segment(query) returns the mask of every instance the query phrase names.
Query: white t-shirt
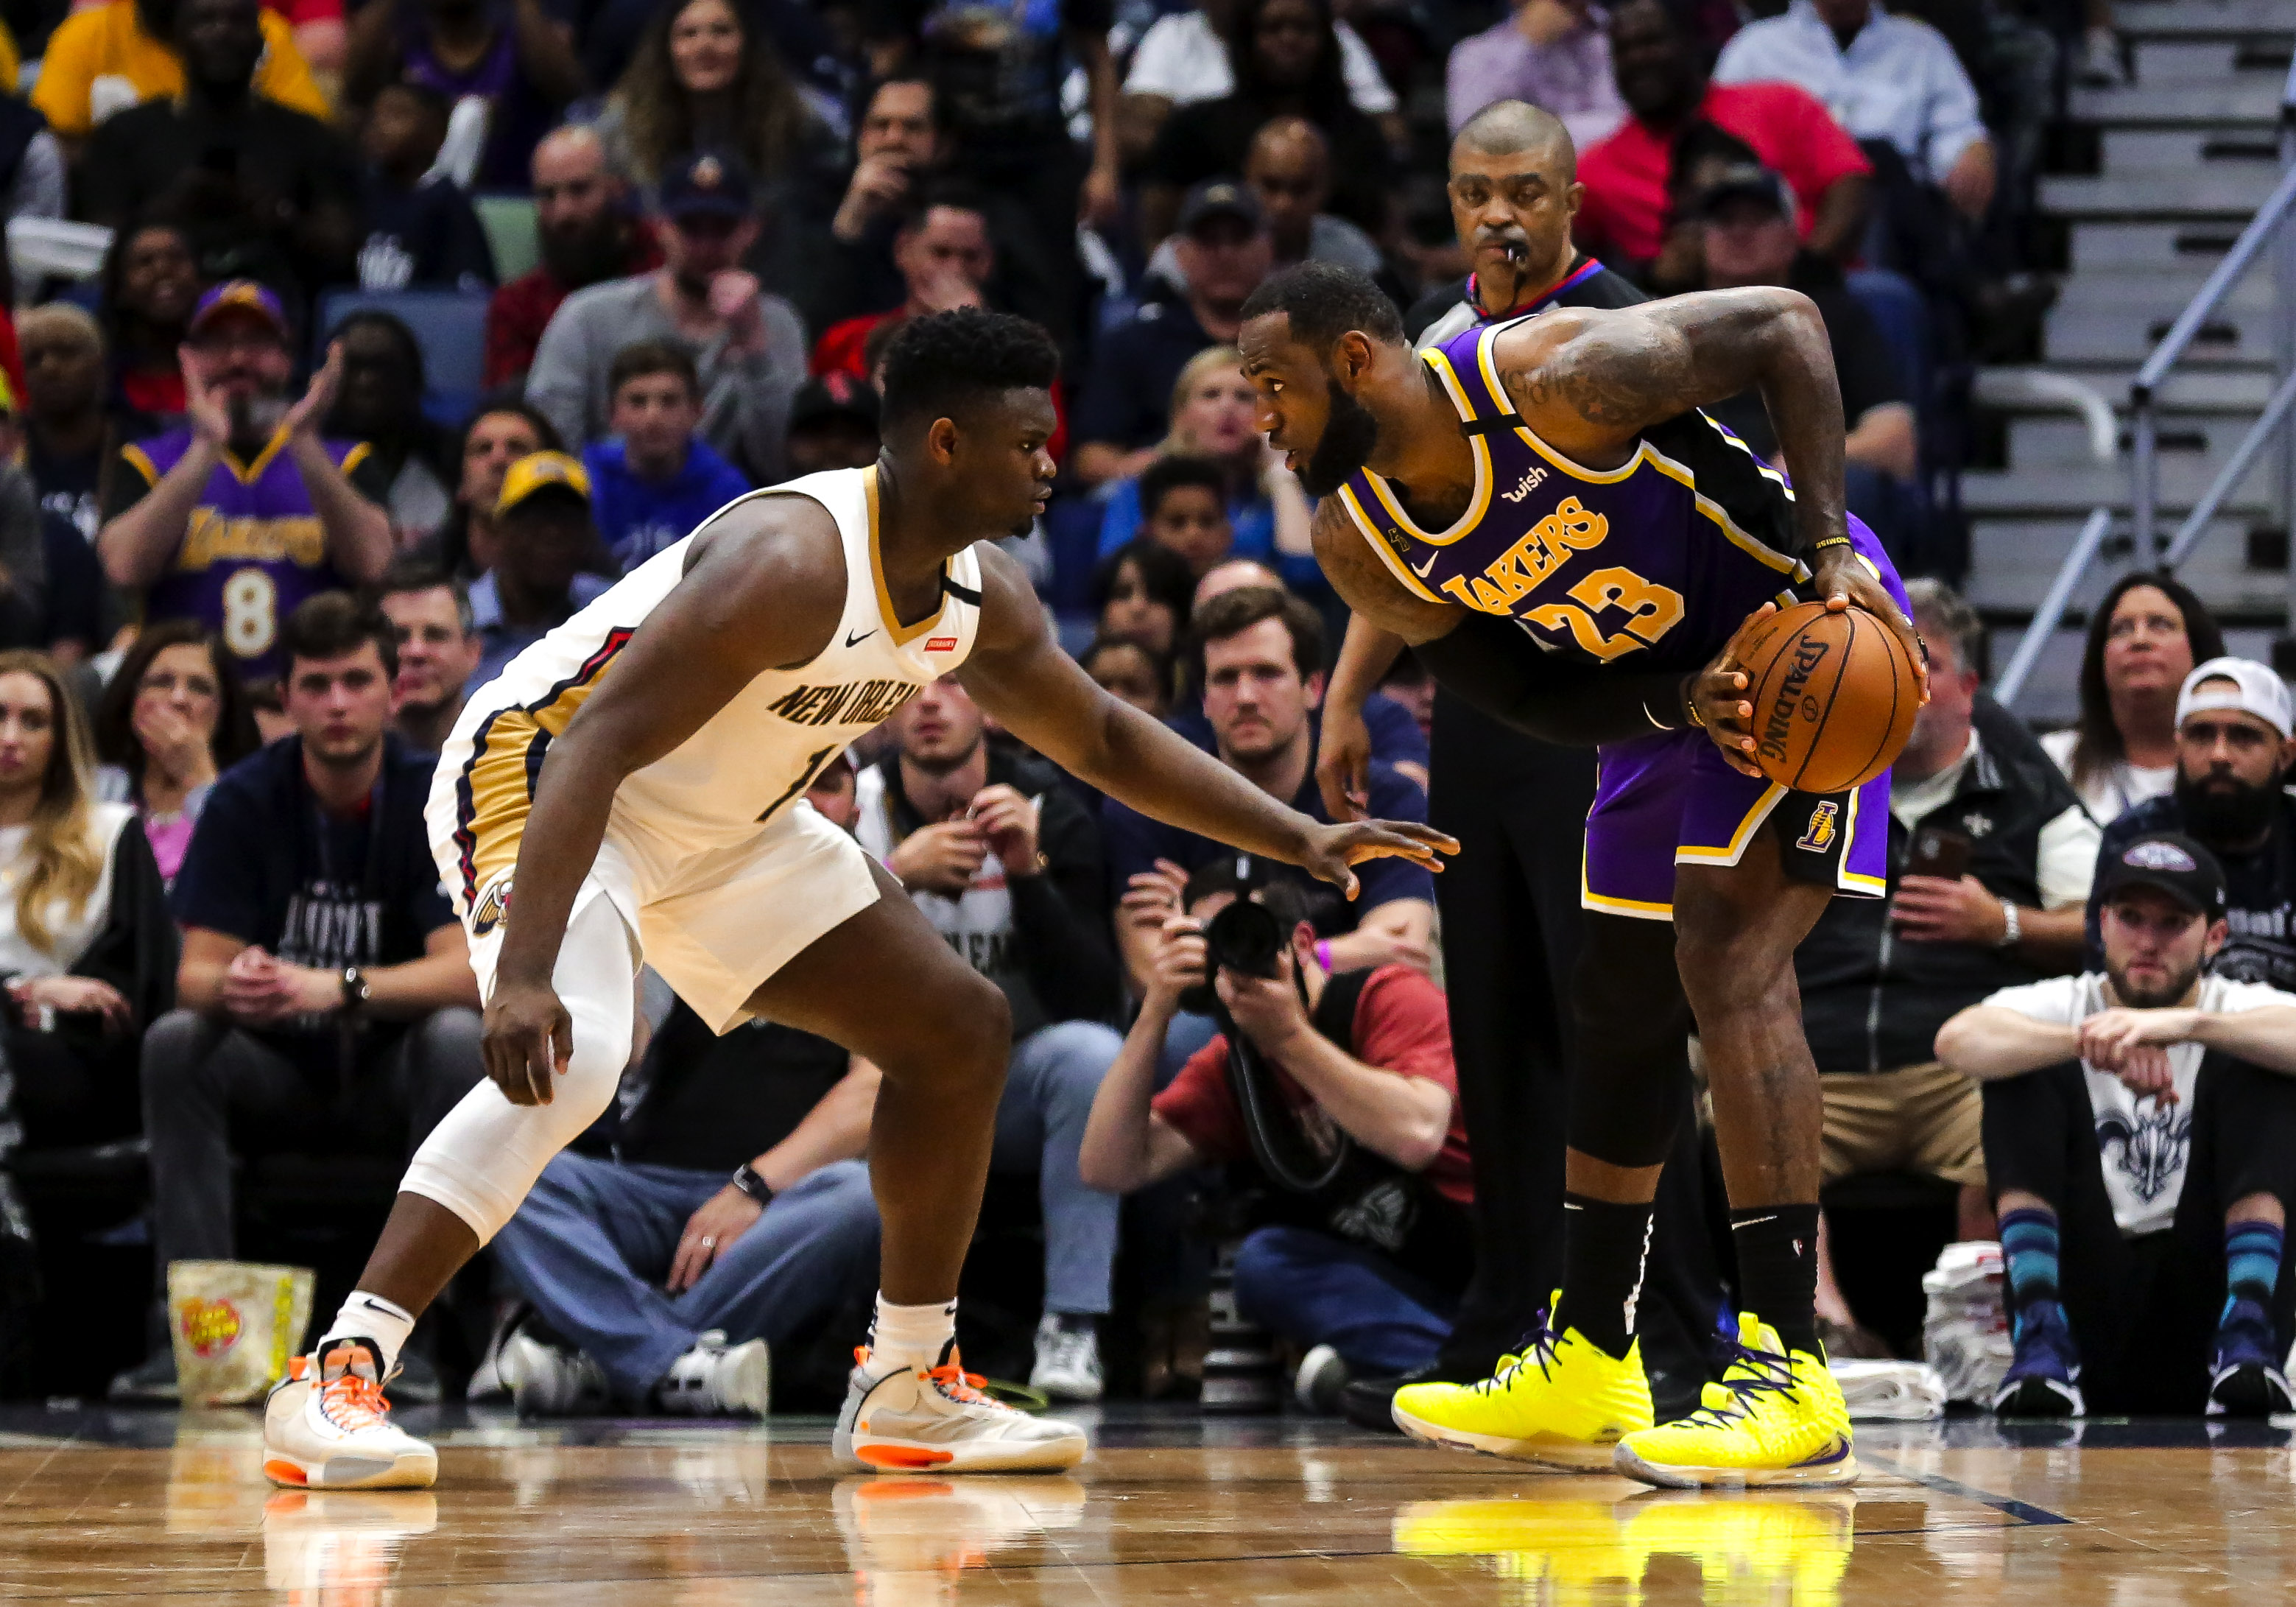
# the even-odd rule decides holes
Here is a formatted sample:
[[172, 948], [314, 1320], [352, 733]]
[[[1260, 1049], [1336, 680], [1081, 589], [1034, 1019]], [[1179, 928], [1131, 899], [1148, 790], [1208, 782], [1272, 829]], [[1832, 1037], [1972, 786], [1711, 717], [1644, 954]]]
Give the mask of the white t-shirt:
[[[2137, 1097], [2115, 1075], [2083, 1064], [2107, 1193], [2124, 1236], [2167, 1229], [2173, 1220], [2189, 1160], [2193, 1103], [2197, 1072], [2205, 1052], [2198, 1044], [2184, 1043], [2167, 1047], [2178, 1102], [2166, 1106], [2152, 1096]], [[2102, 972], [2062, 976], [1998, 991], [1983, 1002], [2039, 1021], [2070, 1027], [2107, 1008]], [[2208, 1013], [2234, 1013], [2296, 1004], [2296, 996], [2265, 985], [2204, 976], [2200, 986], [2197, 1007]]]
[[[2137, 767], [2122, 759], [2102, 769], [2084, 787], [2076, 782], [2076, 790], [2083, 804], [2100, 825], [2108, 824], [2134, 805], [2172, 791], [2177, 767]], [[2069, 779], [2072, 776], [2073, 751], [2079, 735], [2076, 729], [2069, 728], [2040, 735], [2041, 745]]]
[[[1122, 86], [1125, 94], [1163, 95], [1177, 105], [1222, 98], [1234, 93], [1234, 75], [1226, 47], [1201, 11], [1192, 10], [1159, 18], [1142, 37]], [[1398, 102], [1365, 45], [1345, 21], [1333, 25], [1341, 51], [1342, 73], [1354, 105], [1365, 115], [1378, 117], [1397, 111]]]

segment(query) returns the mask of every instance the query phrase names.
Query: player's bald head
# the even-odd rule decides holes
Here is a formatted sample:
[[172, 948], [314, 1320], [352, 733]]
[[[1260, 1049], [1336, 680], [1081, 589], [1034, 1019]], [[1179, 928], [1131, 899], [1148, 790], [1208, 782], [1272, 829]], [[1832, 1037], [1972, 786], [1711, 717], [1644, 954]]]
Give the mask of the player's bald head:
[[1463, 155], [1480, 158], [1517, 157], [1549, 174], [1552, 181], [1566, 185], [1576, 179], [1576, 149], [1566, 126], [1551, 112], [1521, 100], [1503, 100], [1484, 107], [1462, 126], [1452, 145], [1454, 168]]

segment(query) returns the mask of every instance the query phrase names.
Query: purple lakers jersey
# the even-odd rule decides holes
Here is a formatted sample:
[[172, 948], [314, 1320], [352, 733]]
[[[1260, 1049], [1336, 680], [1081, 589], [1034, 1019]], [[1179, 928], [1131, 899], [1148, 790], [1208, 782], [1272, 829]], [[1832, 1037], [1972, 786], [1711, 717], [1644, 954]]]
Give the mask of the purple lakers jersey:
[[[280, 624], [306, 597], [346, 585], [328, 559], [323, 528], [282, 434], [275, 435], [251, 463], [229, 455], [211, 473], [169, 568], [147, 591], [144, 617], [152, 622], [184, 617], [198, 620], [217, 634], [243, 679], [274, 677], [284, 672], [278, 645]], [[122, 458], [152, 488], [185, 455], [193, 440], [186, 428], [122, 448]], [[348, 475], [369, 453], [366, 444], [332, 440], [323, 443], [327, 454]]]
[[1360, 470], [1338, 492], [1342, 505], [1400, 583], [1417, 596], [1512, 619], [1544, 648], [1662, 669], [1704, 664], [1763, 601], [1784, 601], [1809, 571], [1794, 556], [1792, 494], [1784, 478], [1703, 413], [1693, 411], [1645, 430], [1632, 458], [1603, 471], [1576, 464], [1527, 428], [1500, 382], [1493, 344], [1516, 320], [1469, 329], [1422, 353], [1460, 415], [1476, 463], [1473, 492], [1465, 513], [1447, 530], [1422, 530], [1382, 476]]

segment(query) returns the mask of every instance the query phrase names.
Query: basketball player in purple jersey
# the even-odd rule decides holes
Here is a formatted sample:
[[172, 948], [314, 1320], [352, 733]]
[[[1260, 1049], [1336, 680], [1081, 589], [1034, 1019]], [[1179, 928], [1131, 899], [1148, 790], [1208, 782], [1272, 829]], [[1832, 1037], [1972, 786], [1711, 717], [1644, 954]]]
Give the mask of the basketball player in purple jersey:
[[370, 454], [365, 443], [322, 439], [317, 431], [336, 391], [342, 365], [335, 348], [299, 402], [286, 399], [293, 368], [287, 317], [273, 292], [252, 281], [234, 279], [208, 291], [194, 311], [183, 353], [188, 415], [185, 426], [122, 449], [124, 499], [108, 506], [96, 546], [113, 584], [144, 589], [146, 621], [190, 617], [217, 633], [243, 679], [275, 677], [285, 668], [278, 642], [280, 622], [308, 595], [373, 581], [391, 556], [393, 539], [388, 514], [354, 484]]
[[[1312, 262], [1278, 275], [1248, 301], [1240, 344], [1269, 436], [1318, 496], [1315, 550], [1340, 594], [1369, 622], [1404, 639], [1446, 686], [1492, 714], [1549, 740], [1600, 745], [1601, 775], [1582, 861], [1587, 941], [1576, 981], [1579, 1062], [1571, 1084], [1563, 1288], [1545, 1322], [1489, 1381], [1412, 1385], [1395, 1397], [1397, 1423], [1420, 1439], [1580, 1468], [1606, 1465], [1660, 1485], [1846, 1483], [1856, 1476], [1848, 1416], [1814, 1331], [1821, 1095], [1800, 1023], [1792, 954], [1830, 897], [1884, 892], [1888, 776], [1830, 798], [1792, 792], [1760, 777], [1734, 646], [1748, 620], [1800, 595], [1872, 610], [1918, 649], [1889, 559], [1842, 505], [1842, 417], [1829, 344], [1813, 305], [1792, 291], [1737, 291], [1609, 309], [1564, 307], [1470, 329], [1414, 357], [1391, 304], [1362, 275]], [[1659, 967], [1677, 965], [1704, 1052], [1732, 1211], [1741, 1312], [1736, 1357], [1688, 1418], [1657, 1426], [1632, 1327], [1657, 1182], [1683, 1103], [1680, 1018]], [[1796, 479], [1793, 487], [1697, 408], [1758, 386]]]

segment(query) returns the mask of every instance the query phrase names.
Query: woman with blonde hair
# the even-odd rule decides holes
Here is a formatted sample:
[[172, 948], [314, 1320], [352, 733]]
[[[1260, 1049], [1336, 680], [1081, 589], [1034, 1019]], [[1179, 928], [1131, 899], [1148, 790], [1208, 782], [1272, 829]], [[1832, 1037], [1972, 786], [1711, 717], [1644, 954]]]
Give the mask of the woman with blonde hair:
[[[1218, 463], [1227, 478], [1233, 557], [1259, 559], [1276, 569], [1293, 590], [1319, 592], [1326, 588], [1312, 553], [1312, 510], [1296, 478], [1258, 431], [1254, 390], [1243, 375], [1240, 354], [1232, 347], [1211, 347], [1195, 355], [1183, 368], [1173, 390], [1168, 437], [1152, 450], [1157, 457], [1185, 454]], [[1111, 483], [1107, 495], [1097, 552], [1104, 558], [1124, 547], [1138, 535], [1144, 521], [1138, 471]]]
[[0, 1039], [13, 1081], [14, 1110], [29, 1147], [99, 1143], [135, 1134], [141, 1125], [137, 1054], [142, 1029], [171, 1006], [178, 943], [152, 852], [131, 808], [94, 797], [93, 742], [85, 716], [45, 654], [14, 650], [0, 653]]

